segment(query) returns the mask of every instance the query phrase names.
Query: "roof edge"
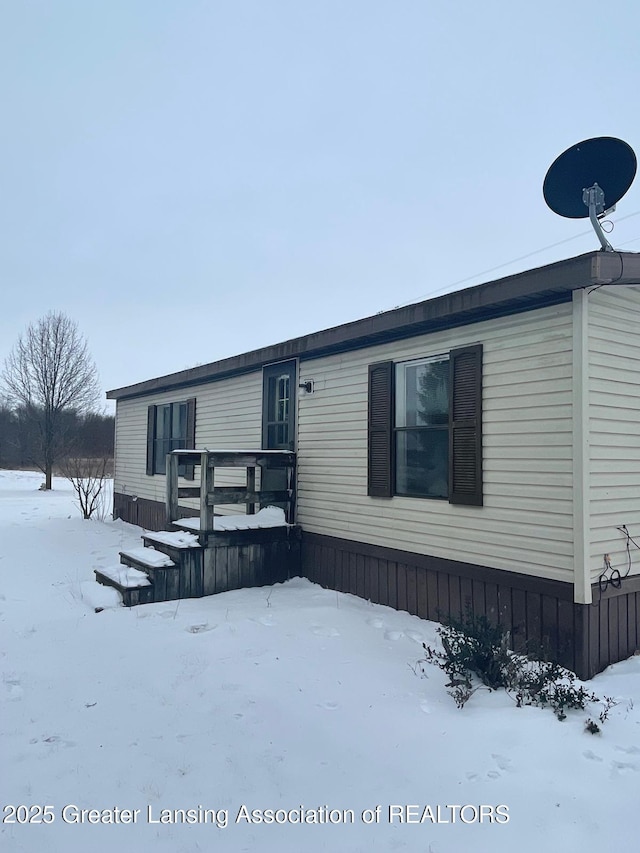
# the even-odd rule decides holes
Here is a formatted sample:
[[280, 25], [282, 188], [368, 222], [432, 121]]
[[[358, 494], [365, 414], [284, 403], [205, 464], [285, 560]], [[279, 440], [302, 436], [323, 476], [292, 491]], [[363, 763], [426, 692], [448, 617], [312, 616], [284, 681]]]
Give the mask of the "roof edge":
[[443, 328], [465, 325], [495, 316], [503, 316], [569, 300], [573, 290], [609, 284], [640, 284], [640, 253], [593, 251], [585, 254], [425, 300], [242, 354], [108, 391], [107, 399], [124, 399], [194, 385], [256, 370], [266, 364], [298, 357], [308, 357], [369, 346], [379, 343]]

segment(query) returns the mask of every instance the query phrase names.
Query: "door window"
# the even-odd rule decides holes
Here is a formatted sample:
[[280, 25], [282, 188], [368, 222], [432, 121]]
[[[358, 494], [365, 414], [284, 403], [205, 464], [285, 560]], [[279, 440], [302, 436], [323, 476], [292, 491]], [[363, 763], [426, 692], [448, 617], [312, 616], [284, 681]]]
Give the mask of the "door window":
[[295, 362], [290, 362], [283, 365], [275, 365], [265, 369], [263, 391], [263, 444], [266, 449], [293, 449], [294, 441], [294, 402], [291, 397], [295, 376]]

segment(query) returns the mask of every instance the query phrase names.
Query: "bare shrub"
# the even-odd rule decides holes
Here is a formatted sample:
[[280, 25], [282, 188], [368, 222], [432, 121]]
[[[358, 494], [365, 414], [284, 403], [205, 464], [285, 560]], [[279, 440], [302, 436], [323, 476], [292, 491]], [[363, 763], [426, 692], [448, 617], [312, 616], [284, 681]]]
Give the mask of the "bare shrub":
[[111, 457], [105, 457], [92, 459], [73, 457], [67, 459], [61, 467], [63, 474], [73, 487], [77, 498], [79, 507], [84, 519], [91, 519], [94, 515], [100, 520], [104, 520], [108, 514], [107, 499], [107, 484], [110, 478]]

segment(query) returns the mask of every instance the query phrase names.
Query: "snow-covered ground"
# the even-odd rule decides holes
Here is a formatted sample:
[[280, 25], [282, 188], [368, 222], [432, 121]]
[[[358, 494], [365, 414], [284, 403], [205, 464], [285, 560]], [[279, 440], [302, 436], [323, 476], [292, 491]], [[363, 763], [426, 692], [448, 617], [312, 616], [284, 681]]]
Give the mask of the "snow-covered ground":
[[[56, 481], [53, 493], [39, 491], [40, 475], [0, 471], [1, 804], [0, 848], [8, 853], [99, 853], [116, 850], [167, 853], [408, 851], [418, 853], [593, 851], [632, 849], [637, 836], [640, 772], [640, 656], [613, 667], [590, 683], [595, 691], [618, 701], [600, 736], [584, 732], [585, 712], [573, 713], [561, 724], [550, 711], [517, 708], [505, 694], [478, 692], [461, 712], [444, 690], [445, 675], [433, 667], [420, 678], [421, 643], [436, 641], [436, 625], [297, 579], [275, 587], [236, 591], [204, 599], [122, 608], [117, 593], [94, 584], [92, 569], [116, 563], [118, 550], [139, 545], [140, 530], [127, 524], [81, 520], [66, 482]], [[272, 809], [283, 822], [254, 822], [251, 811]]]

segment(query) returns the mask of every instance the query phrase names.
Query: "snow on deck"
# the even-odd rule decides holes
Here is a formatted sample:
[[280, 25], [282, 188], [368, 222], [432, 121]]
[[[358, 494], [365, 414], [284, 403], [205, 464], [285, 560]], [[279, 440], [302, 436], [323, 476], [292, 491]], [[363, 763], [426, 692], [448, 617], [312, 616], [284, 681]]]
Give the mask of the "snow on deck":
[[194, 534], [182, 531], [171, 532], [167, 531], [158, 531], [154, 532], [144, 532], [144, 539], [161, 544], [163, 544], [182, 549], [186, 548], [201, 547], [196, 535]]
[[98, 571], [104, 576], [117, 583], [122, 587], [133, 588], [150, 585], [149, 579], [145, 573], [136, 569], [119, 564], [105, 568], [101, 567]]
[[[242, 514], [223, 516], [214, 517], [214, 531], [229, 531], [270, 528], [275, 527], [288, 526], [284, 512], [281, 508], [270, 506], [262, 509], [254, 515], [246, 515]], [[200, 531], [200, 517], [183, 518], [173, 523], [193, 530]]]
[[136, 548], [123, 551], [120, 553], [126, 558], [130, 558], [138, 562], [153, 568], [171, 567], [176, 564], [164, 553], [148, 548]]

